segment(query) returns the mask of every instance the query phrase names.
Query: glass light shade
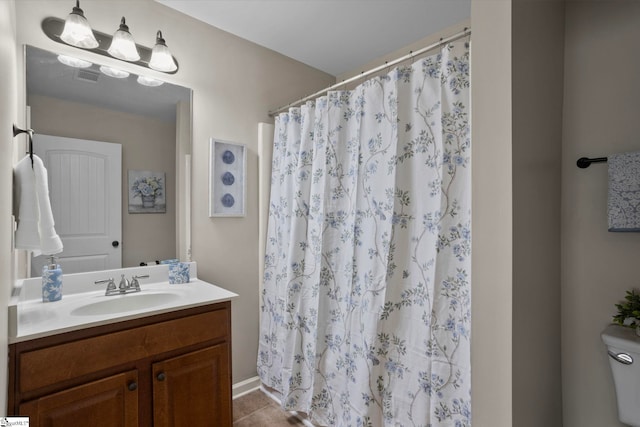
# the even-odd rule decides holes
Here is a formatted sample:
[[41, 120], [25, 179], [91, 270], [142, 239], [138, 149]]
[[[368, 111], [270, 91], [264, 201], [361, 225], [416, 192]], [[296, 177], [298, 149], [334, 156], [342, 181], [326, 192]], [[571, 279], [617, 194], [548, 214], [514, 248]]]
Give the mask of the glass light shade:
[[176, 70], [177, 66], [167, 46], [165, 45], [156, 44], [152, 51], [151, 59], [149, 63], [149, 67], [155, 70], [165, 72], [171, 72]]
[[152, 51], [151, 58], [149, 62], [149, 67], [155, 70], [165, 72], [172, 72], [177, 70], [177, 66], [162, 36], [161, 30], [157, 34], [156, 43]]
[[84, 16], [82, 9], [79, 8], [79, 1], [78, 1], [72, 11], [67, 17], [62, 34], [60, 35], [60, 39], [66, 43], [79, 48], [92, 49], [98, 47], [99, 43], [97, 41], [87, 20]]
[[58, 61], [68, 66], [78, 68], [87, 68], [92, 66], [93, 64], [91, 62], [72, 57], [64, 55], [58, 55], [57, 60], [58, 58]]
[[100, 66], [100, 71], [104, 74], [110, 77], [117, 78], [124, 78], [129, 77], [130, 73], [123, 70], [118, 69], [106, 66], [102, 65], [104, 66]]
[[125, 23], [125, 19], [123, 16], [119, 29], [114, 34], [111, 45], [108, 50], [109, 54], [116, 58], [127, 61], [138, 61], [140, 58], [138, 51], [133, 38], [129, 31], [128, 27]]
[[162, 85], [164, 82], [160, 80], [145, 76], [140, 75], [137, 80], [138, 83], [143, 85], [145, 86], [156, 87]]

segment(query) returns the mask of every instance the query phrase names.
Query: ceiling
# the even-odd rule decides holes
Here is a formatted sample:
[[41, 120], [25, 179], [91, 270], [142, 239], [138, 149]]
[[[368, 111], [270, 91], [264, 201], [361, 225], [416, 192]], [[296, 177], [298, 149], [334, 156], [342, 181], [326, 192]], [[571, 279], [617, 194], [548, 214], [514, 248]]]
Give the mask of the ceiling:
[[280, 53], [335, 76], [352, 71], [362, 65], [469, 18], [471, 0], [154, 0], [160, 3], [218, 28]]

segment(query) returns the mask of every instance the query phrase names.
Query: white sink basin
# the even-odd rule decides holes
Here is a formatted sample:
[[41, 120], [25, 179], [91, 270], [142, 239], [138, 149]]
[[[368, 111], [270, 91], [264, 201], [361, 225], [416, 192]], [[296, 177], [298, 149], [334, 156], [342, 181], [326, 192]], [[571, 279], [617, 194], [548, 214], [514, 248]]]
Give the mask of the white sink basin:
[[129, 294], [105, 297], [105, 299], [100, 301], [79, 306], [71, 311], [69, 315], [76, 316], [90, 316], [121, 313], [146, 309], [166, 305], [179, 299], [179, 295], [172, 293], [138, 293], [134, 294]]

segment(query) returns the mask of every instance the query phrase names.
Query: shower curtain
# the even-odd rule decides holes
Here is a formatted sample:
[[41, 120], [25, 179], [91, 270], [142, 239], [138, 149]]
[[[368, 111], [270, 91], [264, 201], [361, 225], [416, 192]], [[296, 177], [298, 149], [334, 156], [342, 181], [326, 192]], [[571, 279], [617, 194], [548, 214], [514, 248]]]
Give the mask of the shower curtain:
[[315, 424], [329, 426], [471, 426], [470, 383], [470, 296], [471, 206], [469, 80], [469, 42], [460, 41], [443, 46], [439, 53], [367, 81], [351, 91], [337, 91], [276, 117], [258, 361], [258, 373], [263, 383], [279, 394], [283, 408], [305, 413]]

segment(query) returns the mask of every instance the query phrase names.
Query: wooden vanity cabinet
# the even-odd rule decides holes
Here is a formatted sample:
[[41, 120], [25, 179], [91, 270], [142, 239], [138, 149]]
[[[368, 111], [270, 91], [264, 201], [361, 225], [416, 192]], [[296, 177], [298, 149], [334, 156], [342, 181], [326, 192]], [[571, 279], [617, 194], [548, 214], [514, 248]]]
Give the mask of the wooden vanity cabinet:
[[94, 427], [120, 426], [223, 427], [232, 426], [231, 378], [230, 301], [107, 325], [11, 344], [9, 362], [9, 414], [30, 416], [30, 426], [71, 426], [84, 425]]

